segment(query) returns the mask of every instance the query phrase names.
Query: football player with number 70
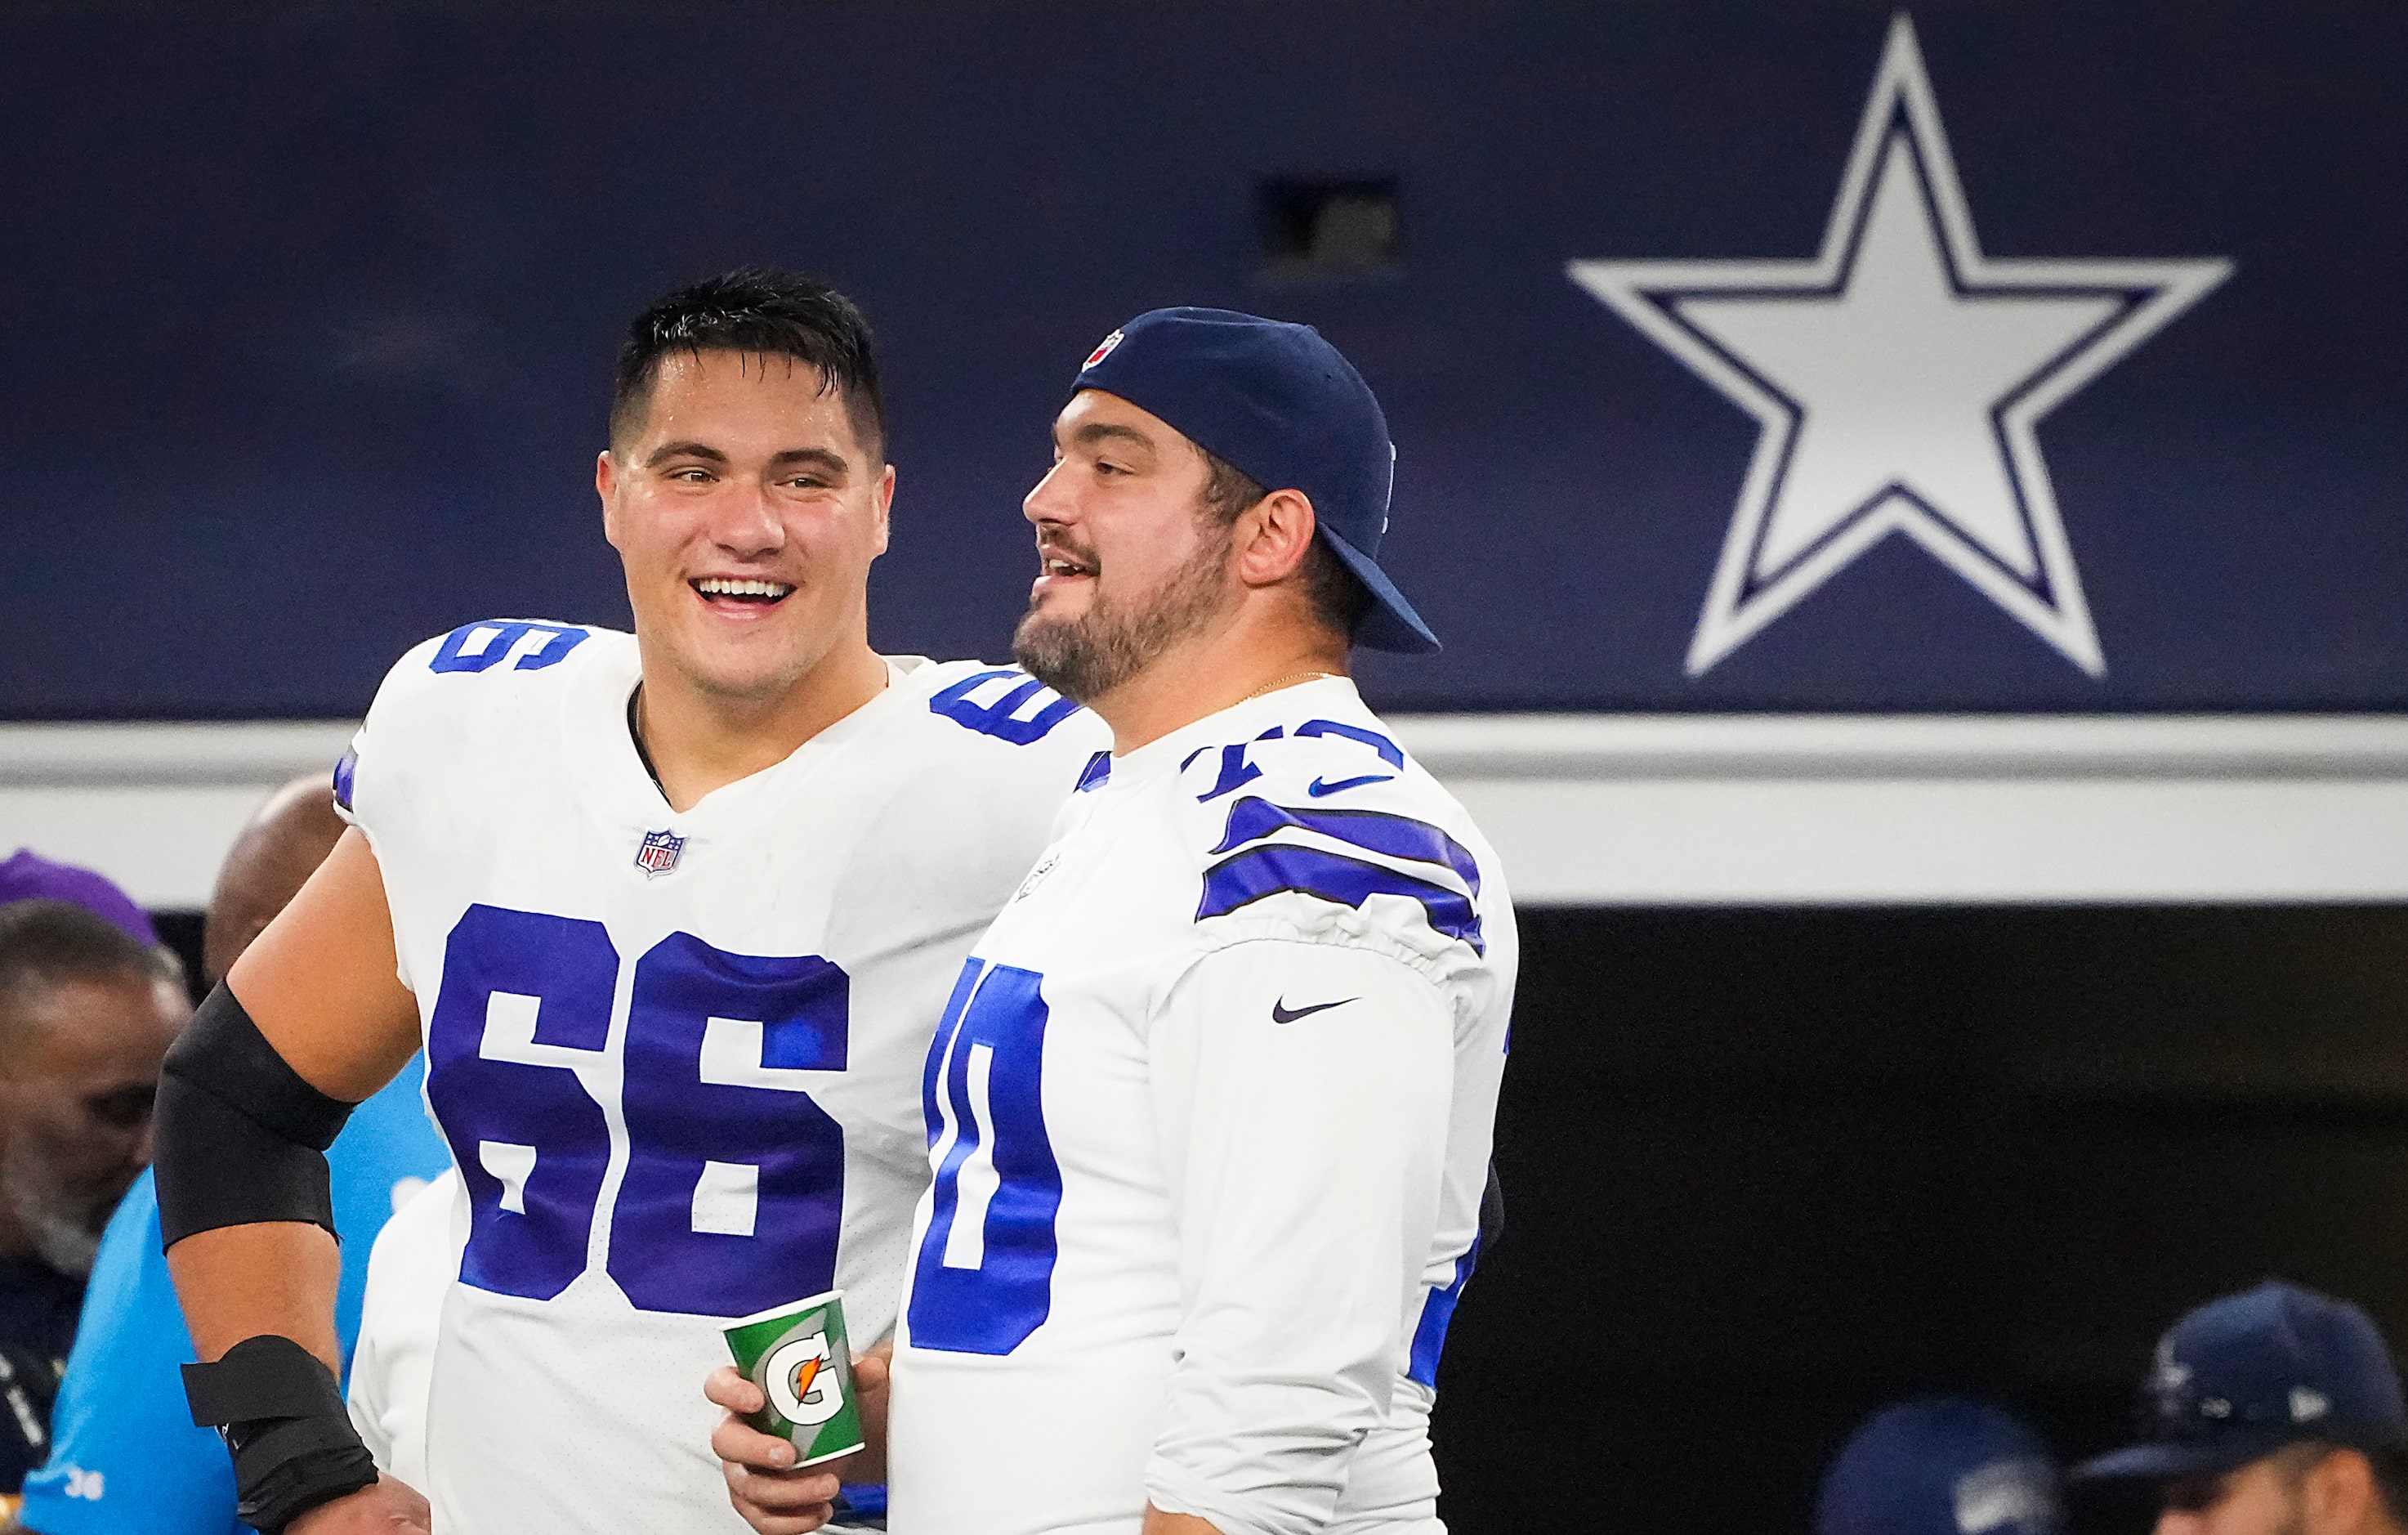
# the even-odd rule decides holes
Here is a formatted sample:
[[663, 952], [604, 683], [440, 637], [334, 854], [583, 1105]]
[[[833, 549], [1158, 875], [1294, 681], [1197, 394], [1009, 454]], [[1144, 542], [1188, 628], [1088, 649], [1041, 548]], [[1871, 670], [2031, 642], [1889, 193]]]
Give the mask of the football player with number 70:
[[[1072, 785], [1107, 739], [1097, 721], [1015, 669], [880, 656], [867, 641], [867, 574], [886, 545], [895, 479], [867, 327], [840, 294], [787, 274], [748, 269], [667, 294], [630, 327], [596, 478], [605, 532], [624, 562], [635, 633], [516, 619], [469, 624], [416, 648], [392, 669], [336, 780], [349, 828], [323, 867], [207, 1001], [168, 1060], [157, 1116], [158, 1192], [167, 1256], [202, 1363], [186, 1372], [194, 1417], [225, 1431], [246, 1520], [266, 1535], [539, 1535], [547, 1531], [741, 1532], [707, 1441], [715, 1413], [697, 1392], [729, 1319], [841, 1287], [853, 1337], [872, 1342], [890, 1329], [926, 1165], [921, 1079], [931, 1034], [973, 941], [1025, 877]], [[348, 1114], [424, 1042], [429, 1105], [462, 1172], [460, 1280], [446, 1293], [427, 1413], [424, 1489], [380, 1475], [343, 1413], [332, 1316], [337, 1267], [322, 1153]], [[827, 1521], [839, 1479], [820, 1470], [781, 1478], [797, 1530]], [[871, 1397], [883, 1372], [873, 1355], [855, 1381]]]
[[[892, 1370], [889, 1530], [902, 1535], [1441, 1535], [1428, 1432], [1440, 1346], [1481, 1244], [1483, 1198], [1518, 952], [1512, 911], [1494, 855], [1465, 812], [1365, 706], [1346, 674], [1354, 646], [1430, 652], [1438, 643], [1379, 566], [1395, 460], [1382, 410], [1355, 369], [1314, 330], [1218, 309], [1167, 309], [1135, 319], [1089, 355], [1054, 425], [1055, 464], [1025, 500], [1041, 569], [1014, 644], [1021, 664], [1111, 725], [1114, 753], [1087, 770], [1054, 840], [973, 952], [935, 1038], [927, 1070], [932, 1186], [923, 1198]], [[752, 1468], [781, 1464], [780, 1447], [735, 1416], [759, 1405], [750, 1382], [723, 1369], [707, 1389], [730, 1413], [715, 1433], [738, 1508], [762, 1535], [791, 1535], [810, 1511]]]

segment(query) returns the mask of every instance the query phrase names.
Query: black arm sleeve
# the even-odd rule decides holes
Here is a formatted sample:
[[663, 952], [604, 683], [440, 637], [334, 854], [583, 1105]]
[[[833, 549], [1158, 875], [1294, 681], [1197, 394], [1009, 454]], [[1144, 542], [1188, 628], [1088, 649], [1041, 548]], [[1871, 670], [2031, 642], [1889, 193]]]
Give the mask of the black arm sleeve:
[[355, 1107], [320, 1093], [297, 1074], [265, 1038], [233, 994], [222, 983], [212, 991], [165, 1057], [155, 1123], [156, 1181], [164, 1245], [217, 1227], [265, 1222], [302, 1222], [334, 1229], [327, 1164], [323, 1155]]

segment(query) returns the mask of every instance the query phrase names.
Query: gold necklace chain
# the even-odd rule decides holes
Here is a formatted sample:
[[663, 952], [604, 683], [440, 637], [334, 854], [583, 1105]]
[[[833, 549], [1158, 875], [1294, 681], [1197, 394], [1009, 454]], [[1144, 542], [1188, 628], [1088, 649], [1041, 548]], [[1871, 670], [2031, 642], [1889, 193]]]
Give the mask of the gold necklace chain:
[[1290, 685], [1295, 685], [1312, 681], [1337, 678], [1342, 674], [1323, 670], [1312, 670], [1289, 674], [1273, 680], [1245, 696], [1239, 702], [1246, 702]]

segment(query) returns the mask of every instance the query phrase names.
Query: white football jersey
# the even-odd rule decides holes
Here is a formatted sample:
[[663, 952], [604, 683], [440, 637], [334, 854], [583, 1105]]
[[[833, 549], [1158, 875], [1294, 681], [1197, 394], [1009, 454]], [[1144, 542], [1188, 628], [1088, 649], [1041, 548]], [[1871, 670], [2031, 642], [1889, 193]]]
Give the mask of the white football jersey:
[[968, 949], [1025, 873], [1082, 766], [1108, 739], [1096, 719], [1010, 667], [896, 660], [883, 693], [772, 767], [673, 812], [638, 754], [627, 719], [639, 663], [632, 636], [585, 626], [500, 620], [466, 626], [410, 652], [389, 675], [337, 777], [338, 800], [373, 843], [388, 896], [403, 982], [416, 995], [424, 1026], [428, 1103], [463, 1172], [461, 1270], [445, 1301], [428, 1407], [427, 1492], [444, 1535], [639, 1530], [655, 1535], [740, 1533], [707, 1439], [718, 1414], [699, 1387], [726, 1354], [721, 1322], [840, 1285], [852, 1335], [866, 1346], [892, 1327], [914, 1202], [927, 1178], [919, 1078], [931, 1035]]
[[1440, 1531], [1427, 1431], [1440, 1346], [1473, 1259], [1517, 957], [1513, 914], [1496, 859], [1459, 805], [1398, 747], [1346, 680], [1331, 678], [1248, 701], [1086, 771], [1054, 839], [965, 965], [930, 1052], [925, 1090], [934, 1182], [919, 1206], [891, 1403], [891, 1529], [900, 1535], [1136, 1535], [1146, 1504], [1207, 1518], [1226, 1535]]

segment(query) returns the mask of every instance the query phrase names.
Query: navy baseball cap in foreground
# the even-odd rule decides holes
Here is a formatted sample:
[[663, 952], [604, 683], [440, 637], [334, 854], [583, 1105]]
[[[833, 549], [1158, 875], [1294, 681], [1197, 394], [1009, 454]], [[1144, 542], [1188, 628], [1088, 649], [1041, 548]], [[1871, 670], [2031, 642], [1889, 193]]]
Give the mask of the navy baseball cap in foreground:
[[1876, 1413], [1855, 1432], [1826, 1472], [1816, 1501], [1814, 1535], [2060, 1535], [2064, 1528], [2056, 1470], [2045, 1446], [2032, 1430], [2002, 1410], [1963, 1398], [1932, 1398], [1899, 1403]]
[[1382, 409], [1366, 382], [1336, 348], [1311, 327], [1222, 309], [1179, 308], [1150, 310], [1111, 334], [1083, 363], [1072, 391], [1101, 390], [1140, 407], [1268, 489], [1303, 492], [1314, 508], [1317, 536], [1369, 590], [1375, 600], [1353, 638], [1368, 648], [1422, 653], [1439, 651], [1440, 643], [1376, 562], [1393, 492], [1395, 452]]
[[2227, 1470], [2308, 1439], [2367, 1450], [2408, 1443], [2408, 1413], [2391, 1355], [2372, 1321], [2354, 1304], [2287, 1283], [2271, 1281], [2245, 1292], [2213, 1301], [2185, 1315], [2160, 1340], [2138, 1404], [2144, 1442], [2076, 1467], [2076, 1478], [2168, 1481]]

